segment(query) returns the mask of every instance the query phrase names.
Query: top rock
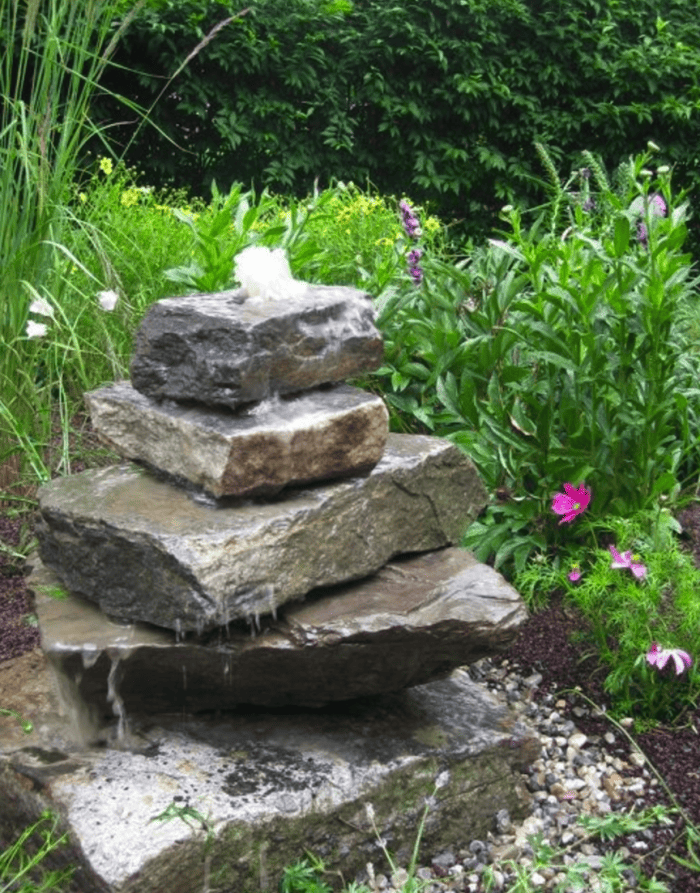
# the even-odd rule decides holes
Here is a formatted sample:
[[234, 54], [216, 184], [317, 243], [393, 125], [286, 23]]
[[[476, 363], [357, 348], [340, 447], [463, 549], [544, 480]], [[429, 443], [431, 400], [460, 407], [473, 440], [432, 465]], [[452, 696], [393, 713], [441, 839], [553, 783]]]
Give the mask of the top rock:
[[314, 388], [324, 383], [337, 382], [377, 369], [383, 360], [383, 339], [374, 324], [375, 309], [372, 297], [351, 287], [310, 285], [304, 294], [295, 298], [264, 300], [246, 299], [244, 289], [163, 299], [151, 305], [136, 335], [136, 346], [130, 369], [132, 387], [151, 398], [233, 407], [264, 399], [273, 393], [291, 393]]

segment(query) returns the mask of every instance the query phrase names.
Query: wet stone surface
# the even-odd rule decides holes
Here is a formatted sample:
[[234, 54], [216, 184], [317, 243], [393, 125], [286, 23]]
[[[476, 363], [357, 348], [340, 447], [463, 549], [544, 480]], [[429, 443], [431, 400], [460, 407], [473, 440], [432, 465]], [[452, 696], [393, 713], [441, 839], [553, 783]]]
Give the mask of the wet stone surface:
[[110, 618], [151, 623], [174, 630], [202, 632], [241, 619], [268, 614], [316, 587], [351, 581], [375, 572], [395, 555], [438, 549], [459, 541], [468, 525], [486, 503], [486, 492], [470, 459], [447, 440], [390, 433], [382, 459], [368, 474], [333, 483], [284, 490], [283, 497], [255, 501], [223, 500], [211, 505], [195, 501], [188, 492], [159, 480], [135, 465], [94, 470], [49, 482], [39, 490], [41, 518], [36, 527], [42, 561], [59, 575], [66, 589], [97, 603]]

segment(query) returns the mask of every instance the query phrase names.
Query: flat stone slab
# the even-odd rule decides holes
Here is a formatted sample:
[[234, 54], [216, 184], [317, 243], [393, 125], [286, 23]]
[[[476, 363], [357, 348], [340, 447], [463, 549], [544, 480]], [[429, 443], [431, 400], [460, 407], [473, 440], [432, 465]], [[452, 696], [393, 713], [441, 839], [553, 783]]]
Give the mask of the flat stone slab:
[[[458, 669], [450, 678], [393, 695], [336, 704], [321, 711], [281, 710], [223, 714], [219, 719], [203, 717], [130, 717], [131, 732], [120, 743], [114, 726], [103, 730], [103, 745], [83, 748], [72, 741], [69, 708], [61, 709], [45, 664], [30, 675], [31, 695], [14, 689], [3, 705], [17, 710], [34, 723], [34, 732], [24, 735], [13, 717], [0, 716], [0, 836], [12, 841], [48, 807], [61, 817], [58, 833], [69, 832], [69, 844], [56, 850], [52, 867], [78, 865], [70, 890], [85, 893], [191, 893], [205, 889], [235, 891], [277, 890], [284, 869], [309, 850], [350, 883], [372, 862], [377, 872], [389, 872], [364, 807], [372, 805], [376, 823], [399, 864], [408, 864], [426, 801], [432, 795], [420, 853], [465, 846], [473, 839], [485, 839], [499, 809], [507, 809], [515, 822], [532, 813], [524, 773], [541, 752], [539, 737], [517, 719], [509, 706]], [[43, 705], [38, 707], [37, 689], [43, 689]], [[190, 811], [178, 818], [177, 809]]]
[[181, 639], [175, 633], [144, 624], [121, 625], [110, 620], [96, 605], [72, 595], [57, 600], [48, 593], [60, 589], [60, 580], [35, 557], [30, 560], [33, 570], [28, 582], [34, 594], [43, 650], [79, 690], [81, 698], [102, 718], [114, 715], [109, 696], [110, 680], [118, 679], [118, 691], [125, 710], [156, 714], [231, 709], [241, 704], [323, 706], [328, 702], [395, 691], [445, 677], [455, 669], [500, 651], [511, 643], [529, 614], [519, 594], [493, 569], [480, 563], [465, 549], [450, 547], [434, 552], [397, 558], [364, 581], [311, 591], [304, 603], [286, 605], [277, 621], [265, 620], [260, 633], [252, 637], [247, 630], [235, 628], [206, 637]]
[[107, 615], [127, 621], [144, 621], [181, 632], [207, 630], [236, 620], [269, 614], [293, 599], [299, 600], [313, 588], [356, 580], [376, 571], [396, 555], [434, 550], [460, 541], [467, 526], [488, 501], [485, 489], [470, 459], [449, 441], [434, 437], [390, 433], [382, 459], [368, 474], [337, 482], [283, 490], [284, 499], [218, 501], [207, 505], [134, 465], [95, 469], [51, 481], [39, 489], [40, 516], [36, 528], [41, 559], [61, 577], [66, 589], [97, 603]]
[[149, 397], [236, 407], [243, 403], [263, 400], [274, 393], [284, 394], [309, 389], [328, 382], [339, 382], [379, 368], [383, 358], [383, 340], [374, 323], [377, 313], [371, 296], [351, 287], [310, 285], [302, 297], [261, 301], [243, 299], [241, 290], [163, 299], [150, 306], [137, 332], [130, 370], [131, 385]]
[[369, 471], [382, 457], [389, 430], [389, 414], [381, 397], [344, 384], [265, 401], [238, 410], [184, 405], [171, 401], [155, 401], [136, 390], [125, 380], [113, 385], [85, 394], [93, 425], [103, 441], [125, 457], [146, 463], [179, 479], [185, 479], [216, 497], [272, 495], [289, 485], [339, 478]]

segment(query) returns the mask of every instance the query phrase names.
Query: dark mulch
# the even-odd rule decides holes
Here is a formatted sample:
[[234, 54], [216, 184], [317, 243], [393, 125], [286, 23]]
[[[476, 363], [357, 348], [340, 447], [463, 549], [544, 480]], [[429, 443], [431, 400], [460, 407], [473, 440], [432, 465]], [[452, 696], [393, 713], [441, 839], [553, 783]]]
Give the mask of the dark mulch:
[[[577, 687], [599, 706], [610, 706], [602, 687], [606, 672], [593, 658], [579, 660], [585, 646], [570, 644], [568, 635], [585, 627], [585, 621], [571, 608], [563, 604], [560, 595], [554, 595], [548, 607], [527, 619], [514, 644], [502, 655], [526, 675], [538, 671], [544, 678], [535, 695], [537, 701], [549, 693]], [[700, 707], [685, 714], [690, 727], [674, 731], [662, 728], [635, 736], [635, 740], [660, 773], [691, 821], [700, 826]], [[32, 600], [24, 584], [22, 561], [0, 553], [0, 661], [7, 661], [39, 646], [38, 630], [26, 622], [33, 609]], [[699, 893], [700, 875], [672, 861], [672, 854], [687, 860], [683, 818], [673, 815], [674, 825], [668, 828], [658, 826], [650, 829], [649, 850], [635, 863], [647, 877], [656, 872], [657, 879], [666, 883], [671, 893]], [[558, 710], [564, 718], [571, 718], [586, 736], [600, 736], [609, 731], [615, 734], [616, 742], [607, 749], [627, 762], [630, 750], [629, 740], [605, 719], [582, 719], [571, 713], [575, 706], [589, 706], [574, 694], [562, 694], [567, 706]], [[13, 548], [33, 530], [34, 516], [12, 517], [9, 507], [0, 507], [0, 540]], [[684, 548], [694, 556], [695, 563], [700, 569], [700, 503], [677, 514], [684, 529]], [[76, 418], [76, 424], [82, 433], [82, 440], [75, 447], [91, 466], [108, 464], [117, 458], [98, 449], [94, 436], [84, 418]], [[673, 804], [661, 785], [645, 798], [648, 806], [659, 804], [671, 808]], [[611, 852], [625, 844], [636, 855], [631, 845], [635, 838], [615, 838], [608, 846]], [[85, 467], [82, 461], [73, 464], [71, 470], [76, 473]], [[621, 775], [640, 775], [640, 770], [633, 767]]]

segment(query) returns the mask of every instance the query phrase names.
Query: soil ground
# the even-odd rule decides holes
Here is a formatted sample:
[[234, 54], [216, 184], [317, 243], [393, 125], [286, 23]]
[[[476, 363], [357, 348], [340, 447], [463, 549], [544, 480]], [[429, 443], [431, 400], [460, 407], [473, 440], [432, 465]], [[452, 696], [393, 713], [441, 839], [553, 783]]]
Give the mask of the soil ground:
[[[554, 593], [547, 608], [530, 616], [503, 657], [526, 676], [535, 671], [543, 675], [543, 681], [534, 696], [537, 701], [549, 693], [577, 687], [600, 707], [610, 704], [602, 688], [606, 670], [592, 657], [581, 660], [584, 646], [570, 644], [568, 635], [586, 627], [585, 620], [573, 609], [563, 604], [561, 594]], [[700, 828], [700, 706], [686, 713], [687, 724], [681, 729], [672, 731], [663, 727], [634, 737], [637, 743], [658, 770], [690, 820]], [[14, 687], [22, 681], [11, 674], [31, 672], [31, 662], [11, 660], [39, 648], [39, 631], [32, 623], [33, 601], [25, 583], [23, 561], [5, 551], [0, 551], [0, 664], [3, 686]], [[700, 888], [700, 875], [674, 861], [672, 855], [687, 860], [683, 817], [674, 815], [674, 825], [652, 827], [647, 852], [634, 857], [639, 868], [647, 877], [657, 872], [657, 879], [666, 883], [671, 893], [696, 893]], [[565, 720], [570, 718], [589, 737], [599, 737], [608, 732], [615, 732], [615, 744], [606, 745], [609, 752], [625, 760], [629, 755], [630, 743], [607, 719], [583, 719], [574, 712], [575, 707], [590, 706], [575, 694], [562, 694], [557, 708]], [[75, 416], [70, 452], [82, 459], [71, 463], [71, 473], [87, 468], [111, 464], [120, 459], [101, 446], [85, 417]], [[17, 503], [0, 503], [0, 545], [15, 551], [33, 538], [36, 513], [16, 516]], [[678, 513], [677, 518], [683, 528], [682, 548], [692, 554], [696, 566], [700, 569], [700, 502]], [[648, 798], [647, 806], [662, 804], [670, 809], [674, 804], [660, 785]], [[7, 465], [0, 469], [0, 491], [7, 492], [13, 482], [13, 467]], [[32, 499], [36, 493], [36, 488], [15, 486], [12, 492]], [[632, 841], [620, 836], [609, 843], [609, 850], [613, 852]], [[57, 456], [60, 438], [56, 437], [50, 448]], [[633, 767], [621, 774], [634, 775], [641, 771]], [[700, 857], [700, 843], [694, 846]]]

